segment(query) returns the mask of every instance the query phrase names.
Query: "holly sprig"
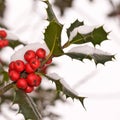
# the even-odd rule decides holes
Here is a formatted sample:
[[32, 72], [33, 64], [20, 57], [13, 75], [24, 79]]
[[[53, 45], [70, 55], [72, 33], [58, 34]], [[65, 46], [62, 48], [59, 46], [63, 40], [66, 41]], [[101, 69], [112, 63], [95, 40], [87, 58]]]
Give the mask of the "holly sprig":
[[[95, 64], [99, 64], [97, 63], [104, 64], [108, 61], [112, 61], [115, 55], [111, 55], [111, 54], [98, 49], [96, 49], [96, 45], [100, 45], [103, 41], [108, 40], [108, 36], [109, 32], [106, 32], [106, 31], [103, 26], [100, 26], [95, 28], [91, 31], [87, 33], [82, 34], [79, 30], [83, 25], [84, 27], [84, 22], [82, 21], [76, 20], [69, 26], [71, 27], [66, 28], [66, 33], [68, 38], [67, 42], [64, 43], [64, 45], [61, 45], [61, 38], [63, 27], [64, 25], [61, 24], [57, 18], [55, 14], [49, 1], [47, 0], [42, 1], [47, 4], [48, 7], [46, 9], [48, 17], [47, 19], [49, 22], [49, 24], [45, 30], [44, 35], [44, 41], [49, 49], [49, 53], [46, 58], [42, 63], [43, 67], [45, 63], [52, 58], [57, 57], [63, 56], [64, 55], [68, 56], [73, 59], [78, 59], [76, 60], [82, 61], [85, 59], [94, 60]], [[15, 82], [13, 82], [1, 88], [0, 89], [0, 96], [4, 94], [4, 93], [12, 88], [14, 88], [15, 92], [14, 103], [17, 103], [19, 106], [19, 112], [23, 114], [26, 120], [28, 119], [35, 120], [41, 120], [41, 114], [36, 106], [27, 93], [24, 92], [16, 87]], [[67, 83], [59, 78], [60, 79], [55, 79], [55, 78], [45, 74], [40, 71], [37, 71], [36, 74], [41, 76], [42, 75], [48, 79], [55, 83], [57, 92], [59, 95], [62, 91], [66, 96], [67, 97], [65, 98], [70, 97], [73, 99], [77, 99], [80, 101], [84, 108], [85, 108], [84, 103], [85, 96], [80, 96], [74, 92], [73, 91], [72, 89], [68, 87]], [[26, 45], [18, 40], [14, 41], [10, 40], [9, 45], [11, 47], [14, 49], [17, 45], [21, 44]], [[4, 74], [4, 78], [3, 81], [8, 80], [9, 78], [8, 74], [6, 72], [2, 67], [0, 74]], [[78, 46], [77, 47], [73, 47], [70, 51], [66, 52], [65, 51], [64, 49], [69, 47], [73, 44]], [[86, 46], [85, 44], [90, 42], [94, 46]], [[23, 97], [23, 100], [19, 99]]]

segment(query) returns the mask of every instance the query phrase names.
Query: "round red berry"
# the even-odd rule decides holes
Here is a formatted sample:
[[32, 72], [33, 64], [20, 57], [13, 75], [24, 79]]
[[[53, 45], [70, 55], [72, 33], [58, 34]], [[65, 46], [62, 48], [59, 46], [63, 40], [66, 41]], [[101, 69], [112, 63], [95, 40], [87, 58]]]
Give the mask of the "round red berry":
[[7, 34], [5, 30], [0, 30], [0, 37], [4, 38], [8, 35]]
[[40, 49], [37, 49], [36, 54], [38, 57], [43, 59], [44, 57], [45, 59], [46, 53], [45, 49], [42, 48], [38, 48]]
[[8, 46], [9, 45], [9, 41], [6, 39], [2, 40], [3, 43], [3, 47]]
[[20, 75], [17, 71], [13, 70], [11, 70], [10, 72], [9, 70], [9, 75], [11, 80], [13, 81], [17, 81], [20, 77]]
[[21, 72], [25, 69], [25, 65], [23, 61], [21, 60], [16, 60], [14, 64], [14, 69], [19, 72]]
[[31, 67], [35, 70], [40, 67], [41, 63], [39, 60], [40, 59], [34, 58], [32, 58], [29, 63]]
[[14, 70], [14, 63], [16, 62], [12, 61], [9, 65], [9, 70]]
[[22, 78], [21, 78], [17, 80], [16, 85], [18, 88], [22, 89], [26, 89], [27, 87], [27, 83], [26, 79]]
[[25, 71], [28, 73], [33, 73], [34, 71], [32, 67], [31, 67], [29, 63], [26, 63], [25, 66]]
[[41, 77], [33, 73], [30, 73], [29, 75], [28, 73], [27, 80], [28, 85], [33, 86], [38, 86], [41, 82]]
[[47, 69], [47, 66], [44, 65], [41, 69], [41, 73], [46, 74], [47, 72], [46, 73]]
[[52, 62], [52, 58], [50, 59], [45, 63], [47, 64], [51, 64]]
[[32, 86], [27, 86], [27, 88], [23, 90], [27, 93], [31, 93], [34, 89], [34, 87]]
[[2, 40], [0, 40], [0, 48], [3, 48], [4, 46], [4, 41]]
[[34, 51], [33, 50], [30, 50], [26, 51], [24, 55], [24, 59], [28, 62], [33, 58], [37, 57], [36, 56]]
[[42, 80], [41, 76], [37, 75], [37, 80], [35, 86], [39, 86], [40, 85]]

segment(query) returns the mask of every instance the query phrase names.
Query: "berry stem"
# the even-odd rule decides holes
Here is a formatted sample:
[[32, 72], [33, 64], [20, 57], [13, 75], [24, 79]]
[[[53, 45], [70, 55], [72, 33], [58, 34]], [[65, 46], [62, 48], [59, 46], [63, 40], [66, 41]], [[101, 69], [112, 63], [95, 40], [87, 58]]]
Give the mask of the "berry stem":
[[68, 40], [62, 47], [63, 49], [69, 46], [70, 44], [70, 42]]
[[13, 82], [9, 84], [4, 87], [0, 88], [0, 96], [1, 96], [10, 89], [15, 87], [15, 86], [14, 82]]

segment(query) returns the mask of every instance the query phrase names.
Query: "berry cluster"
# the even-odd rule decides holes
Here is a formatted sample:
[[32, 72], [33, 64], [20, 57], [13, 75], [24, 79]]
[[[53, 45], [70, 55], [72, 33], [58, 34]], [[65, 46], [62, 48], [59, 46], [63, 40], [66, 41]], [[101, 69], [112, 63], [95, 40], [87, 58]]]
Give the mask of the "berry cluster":
[[9, 42], [7, 39], [5, 39], [7, 35], [7, 34], [5, 30], [0, 30], [0, 48], [2, 48], [6, 46], [8, 46]]
[[35, 51], [31, 50], [27, 50], [24, 55], [25, 62], [21, 60], [12, 61], [9, 65], [9, 75], [11, 80], [15, 82], [17, 87], [23, 90], [27, 93], [29, 93], [33, 91], [34, 89], [34, 87], [36, 87], [40, 85], [42, 79], [40, 75], [36, 74], [36, 72], [42, 73], [46, 74], [46, 70], [49, 64], [51, 64], [52, 60], [53, 59], [49, 59], [46, 63], [45, 60], [46, 62], [46, 53], [45, 49], [41, 48], [40, 48]]

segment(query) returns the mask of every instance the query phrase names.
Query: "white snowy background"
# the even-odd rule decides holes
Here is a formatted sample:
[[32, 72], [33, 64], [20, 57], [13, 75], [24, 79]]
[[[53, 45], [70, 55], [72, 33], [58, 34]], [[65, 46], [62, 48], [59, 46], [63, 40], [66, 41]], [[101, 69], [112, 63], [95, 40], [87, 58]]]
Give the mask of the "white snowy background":
[[[104, 28], [108, 31], [112, 31], [108, 37], [110, 40], [102, 43], [101, 46], [96, 47], [105, 51], [116, 55], [116, 59], [112, 62], [107, 62], [104, 66], [98, 63], [97, 68], [93, 61], [85, 60], [82, 62], [78, 62], [77, 60], [73, 60], [68, 57], [64, 56], [54, 59], [54, 62], [58, 63], [58, 67], [51, 69], [50, 73], [56, 72], [60, 76], [76, 91], [82, 96], [86, 96], [87, 97], [84, 102], [86, 108], [86, 112], [78, 100], [74, 100], [68, 99], [66, 103], [57, 102], [55, 107], [49, 107], [48, 109], [57, 113], [61, 116], [60, 120], [120, 120], [120, 78], [120, 37], [120, 25], [118, 19], [110, 19], [106, 17], [106, 13], [107, 15], [111, 9], [108, 0], [97, 0], [93, 3], [91, 3], [87, 0], [74, 0], [73, 7], [66, 10], [64, 17], [61, 18], [59, 13], [58, 8], [54, 7], [54, 10], [58, 18], [66, 27], [72, 22], [77, 19], [84, 22], [87, 26], [97, 26], [104, 25]], [[44, 37], [41, 30], [49, 23], [43, 21], [46, 17], [44, 14], [46, 5], [40, 2], [36, 6], [35, 8], [32, 7], [33, 3], [32, 0], [7, 0], [8, 7], [5, 14], [4, 23], [10, 27], [12, 33], [16, 34], [16, 35], [21, 41], [25, 41], [27, 43], [37, 42]], [[7, 105], [3, 105], [3, 110], [2, 108], [3, 113], [11, 118], [10, 120], [23, 120], [22, 115], [14, 113], [7, 110]], [[11, 52], [7, 57], [11, 55], [13, 51], [9, 48], [5, 48]], [[63, 33], [63, 43], [66, 39], [66, 37]], [[2, 116], [0, 116], [0, 120], [7, 120]], [[120, 1], [118, 0], [114, 0], [116, 4]], [[49, 1], [53, 3], [53, 0]], [[84, 28], [83, 31], [87, 31]], [[5, 59], [5, 56], [1, 56]], [[43, 120], [48, 120], [47, 118]]]

